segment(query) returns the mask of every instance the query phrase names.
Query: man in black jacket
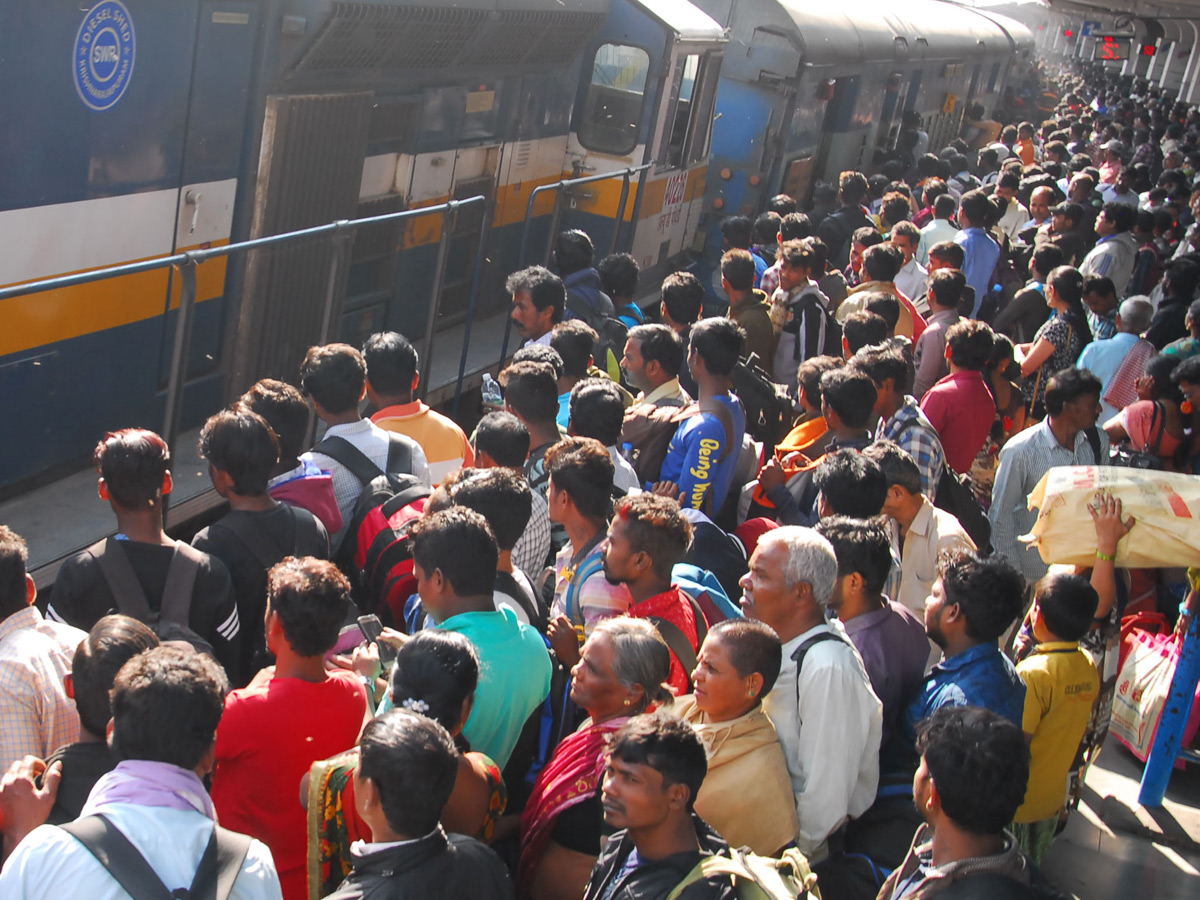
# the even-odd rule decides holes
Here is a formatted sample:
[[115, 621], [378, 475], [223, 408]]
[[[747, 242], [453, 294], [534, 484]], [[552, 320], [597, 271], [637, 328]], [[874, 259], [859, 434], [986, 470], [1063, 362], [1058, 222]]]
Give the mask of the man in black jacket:
[[[662, 900], [707, 856], [728, 852], [728, 845], [693, 812], [693, 804], [708, 769], [704, 745], [689, 725], [674, 717], [662, 713], [633, 717], [613, 737], [602, 795], [605, 822], [621, 830], [609, 837], [595, 865], [583, 900]], [[678, 900], [733, 900], [736, 894], [727, 876], [700, 879], [682, 890]]]
[[856, 171], [842, 171], [839, 177], [839, 196], [841, 207], [821, 222], [818, 228], [818, 235], [825, 243], [828, 250], [828, 262], [840, 269], [845, 268], [849, 261], [850, 240], [856, 229], [863, 227], [876, 227], [862, 206], [868, 187], [867, 177]]
[[357, 812], [371, 829], [374, 842], [352, 846], [353, 870], [328, 900], [401, 900], [407, 898], [426, 900], [511, 900], [515, 892], [502, 862], [483, 842], [461, 835], [446, 835], [438, 821], [453, 789], [460, 762], [452, 738], [438, 722], [399, 708], [371, 721], [362, 732], [359, 761], [353, 775]]

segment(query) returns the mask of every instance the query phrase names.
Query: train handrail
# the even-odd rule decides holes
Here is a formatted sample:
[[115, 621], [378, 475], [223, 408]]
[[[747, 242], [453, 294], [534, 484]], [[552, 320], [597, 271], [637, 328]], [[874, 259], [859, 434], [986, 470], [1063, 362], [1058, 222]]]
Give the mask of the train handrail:
[[[464, 376], [470, 332], [470, 317], [474, 314], [482, 264], [486, 247], [488, 199], [483, 194], [433, 205], [356, 219], [343, 219], [321, 225], [214, 247], [194, 249], [166, 256], [32, 281], [0, 288], [0, 300], [173, 267], [179, 269], [182, 283], [179, 311], [173, 342], [162, 434], [168, 446], [173, 448], [178, 437], [189, 347], [193, 327], [197, 290], [196, 267], [210, 259], [315, 237], [330, 236], [336, 240], [330, 266], [320, 340], [326, 344], [334, 328], [333, 313], [341, 271], [347, 257], [348, 239], [359, 228], [433, 215], [440, 215], [441, 233], [432, 290], [432, 300], [420, 348], [422, 393], [427, 389], [434, 333], [441, 303], [441, 289], [447, 261], [449, 230], [456, 210], [479, 203], [485, 207], [469, 301], [468, 319], [455, 395], [457, 405]], [[163, 496], [164, 510], [169, 497]]]
[[[528, 263], [528, 247], [535, 203], [538, 196], [547, 191], [555, 191], [555, 202], [549, 232], [549, 238], [542, 260], [542, 265], [548, 262], [561, 218], [561, 192], [563, 188], [608, 180], [619, 177], [623, 179], [622, 190], [615, 219], [612, 237], [609, 243], [608, 254], [616, 251], [629, 193], [631, 176], [640, 173], [643, 177], [639, 179], [639, 190], [645, 174], [656, 162], [652, 159], [642, 165], [604, 173], [561, 180], [557, 182], [538, 186], [531, 193], [527, 204], [518, 259], [518, 268], [524, 268]], [[512, 321], [510, 316], [506, 321], [500, 357], [497, 365], [502, 365], [507, 358], [507, 352], [511, 333]]]

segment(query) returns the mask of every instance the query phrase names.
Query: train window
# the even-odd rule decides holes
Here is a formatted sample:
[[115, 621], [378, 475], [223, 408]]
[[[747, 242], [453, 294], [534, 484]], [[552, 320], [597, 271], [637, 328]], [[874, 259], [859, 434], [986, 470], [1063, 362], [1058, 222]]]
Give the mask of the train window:
[[596, 50], [591, 78], [577, 130], [578, 139], [585, 148], [603, 153], [626, 154], [636, 148], [649, 66], [649, 55], [641, 48], [626, 45], [604, 44]]
[[988, 80], [986, 92], [991, 93], [995, 92], [1000, 74], [1002, 63], [1001, 61], [996, 61], [991, 68]]
[[713, 114], [722, 57], [721, 53], [710, 53], [705, 56], [701, 63], [700, 70], [693, 93], [691, 123], [691, 132], [685, 160], [689, 165], [701, 162], [707, 158], [709, 151], [713, 120]]

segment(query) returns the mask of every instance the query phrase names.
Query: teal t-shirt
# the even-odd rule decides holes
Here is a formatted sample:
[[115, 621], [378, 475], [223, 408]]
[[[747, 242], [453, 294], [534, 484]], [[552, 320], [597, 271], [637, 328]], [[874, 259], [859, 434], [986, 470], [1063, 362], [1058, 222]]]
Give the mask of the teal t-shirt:
[[[501, 770], [506, 766], [526, 721], [549, 693], [551, 681], [551, 664], [545, 642], [535, 629], [520, 622], [510, 609], [503, 608], [493, 612], [470, 612], [450, 617], [436, 627], [462, 634], [474, 643], [480, 659], [480, 673], [473, 708], [463, 731], [473, 750], [487, 754]], [[403, 698], [395, 698], [399, 706]]]

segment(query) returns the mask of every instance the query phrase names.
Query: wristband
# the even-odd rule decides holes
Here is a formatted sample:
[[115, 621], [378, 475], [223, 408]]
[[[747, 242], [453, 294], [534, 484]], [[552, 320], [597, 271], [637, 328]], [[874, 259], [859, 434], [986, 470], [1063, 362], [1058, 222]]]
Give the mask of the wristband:
[[1179, 608], [1179, 616], [1189, 616], [1193, 615], [1192, 611], [1189, 608], [1187, 600], [1185, 600], [1180, 603]]
[[1111, 562], [1115, 562], [1115, 554], [1113, 555], [1106, 554], [1101, 551], [1097, 549], [1094, 555], [1099, 559], [1105, 561]]

